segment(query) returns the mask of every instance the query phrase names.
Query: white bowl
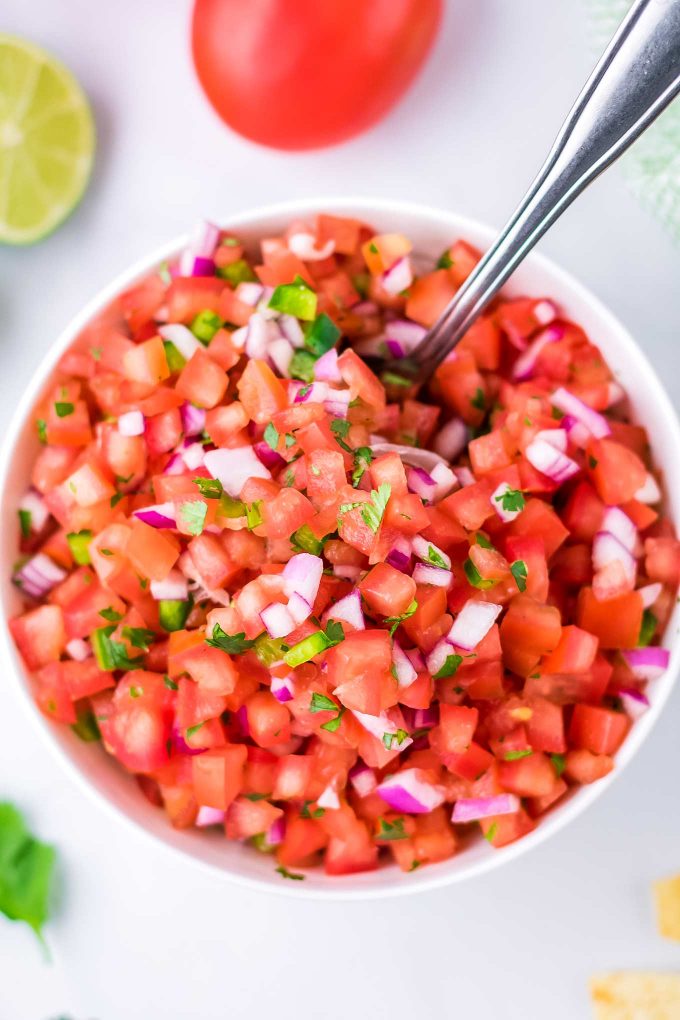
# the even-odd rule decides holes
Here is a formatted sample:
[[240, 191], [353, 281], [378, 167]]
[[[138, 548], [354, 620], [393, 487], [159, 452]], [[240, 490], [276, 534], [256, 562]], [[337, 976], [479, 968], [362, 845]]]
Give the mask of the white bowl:
[[[226, 839], [217, 832], [173, 830], [162, 811], [148, 803], [133, 780], [97, 745], [83, 743], [66, 727], [50, 724], [35, 707], [26, 681], [25, 670], [9, 634], [6, 619], [20, 610], [21, 600], [9, 577], [16, 554], [18, 501], [27, 486], [31, 463], [39, 448], [31, 410], [47, 386], [58, 359], [89, 320], [120, 291], [181, 248], [187, 239], [180, 238], [157, 250], [121, 274], [75, 317], [48, 351], [17, 407], [0, 455], [0, 490], [2, 522], [0, 583], [3, 622], [0, 626], [5, 660], [13, 667], [6, 673], [39, 730], [68, 772], [97, 803], [151, 836], [159, 847], [178, 851], [190, 865], [198, 865], [247, 886], [313, 898], [367, 898], [409, 893], [461, 881], [506, 863], [529, 851], [564, 827], [605, 791], [646, 740], [672, 689], [680, 657], [680, 645], [672, 646], [670, 668], [651, 690], [651, 708], [636, 722], [616, 757], [616, 769], [607, 777], [590, 786], [577, 788], [523, 839], [497, 851], [480, 838], [454, 858], [407, 875], [388, 864], [373, 873], [327, 878], [320, 869], [307, 872], [305, 882], [284, 881], [275, 871], [273, 858]], [[646, 358], [622, 324], [582, 285], [543, 256], [531, 254], [515, 274], [505, 293], [551, 297], [598, 345], [629, 397], [632, 418], [648, 428], [655, 464], [662, 469], [665, 480], [666, 507], [677, 529], [680, 524], [680, 428], [670, 401]], [[453, 213], [396, 201], [320, 198], [261, 208], [232, 218], [226, 223], [248, 242], [279, 233], [291, 219], [304, 219], [319, 210], [363, 218], [380, 231], [401, 231], [411, 238], [416, 250], [436, 257], [459, 236], [484, 250], [493, 240], [497, 231]], [[663, 644], [671, 648], [671, 635], [677, 632], [678, 612], [676, 607]]]

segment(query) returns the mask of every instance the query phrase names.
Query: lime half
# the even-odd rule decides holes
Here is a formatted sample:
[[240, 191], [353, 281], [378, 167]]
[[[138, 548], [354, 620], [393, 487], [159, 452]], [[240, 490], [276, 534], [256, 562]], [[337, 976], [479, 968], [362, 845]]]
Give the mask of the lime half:
[[20, 245], [33, 243], [51, 232], [72, 211], [84, 192], [91, 171], [95, 145], [94, 123], [88, 101], [78, 82], [66, 68], [43, 50], [24, 40], [0, 33], [0, 243]]

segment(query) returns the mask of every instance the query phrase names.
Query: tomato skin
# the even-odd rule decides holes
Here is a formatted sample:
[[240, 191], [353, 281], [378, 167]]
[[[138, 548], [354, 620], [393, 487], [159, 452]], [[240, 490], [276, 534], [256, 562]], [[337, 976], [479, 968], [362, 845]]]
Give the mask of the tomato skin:
[[623, 713], [596, 706], [577, 704], [574, 709], [569, 731], [569, 740], [572, 745], [590, 751], [594, 754], [611, 755], [618, 749], [630, 727], [630, 719]]
[[443, 8], [440, 0], [338, 0], [321, 3], [316, 0], [301, 0], [293, 5], [281, 0], [266, 5], [244, 4], [239, 0], [196, 0], [192, 28], [193, 57], [199, 81], [221, 119], [245, 137], [265, 145], [288, 150], [309, 149], [335, 144], [362, 132], [380, 119], [401, 96], [417, 73], [435, 37]]

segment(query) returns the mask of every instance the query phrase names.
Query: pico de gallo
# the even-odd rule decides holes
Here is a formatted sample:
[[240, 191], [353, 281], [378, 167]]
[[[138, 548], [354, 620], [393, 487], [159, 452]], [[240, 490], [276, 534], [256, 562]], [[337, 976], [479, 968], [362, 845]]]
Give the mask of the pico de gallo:
[[[249, 249], [233, 232], [202, 223], [181, 255], [129, 288], [82, 331], [33, 414], [40, 445], [18, 513], [21, 557], [13, 574], [26, 606], [9, 624], [43, 713], [114, 757], [177, 828], [211, 827], [266, 854], [283, 877], [299, 880], [315, 864], [331, 875], [368, 871], [391, 857], [405, 873], [462, 852], [476, 832], [497, 849], [529, 833], [572, 787], [603, 778], [669, 660], [659, 641], [677, 594], [680, 547], [664, 511], [644, 428], [627, 420], [625, 397], [594, 342], [548, 297], [501, 298], [474, 324], [423, 395], [398, 370], [475, 265], [481, 254], [461, 239], [428, 264], [401, 233], [378, 234], [358, 220], [321, 214]], [[366, 362], [389, 354], [389, 368], [377, 375]]]

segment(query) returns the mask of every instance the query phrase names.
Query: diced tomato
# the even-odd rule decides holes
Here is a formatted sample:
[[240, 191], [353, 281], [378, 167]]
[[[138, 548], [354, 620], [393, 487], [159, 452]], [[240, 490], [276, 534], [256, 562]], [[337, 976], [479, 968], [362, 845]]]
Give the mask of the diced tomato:
[[9, 621], [10, 630], [29, 669], [34, 670], [60, 658], [67, 639], [64, 624], [64, 617], [61, 607], [57, 605], [43, 605]]
[[192, 758], [192, 778], [194, 791], [198, 804], [226, 811], [242, 789], [244, 769], [248, 751], [244, 745], [229, 745], [229, 746], [208, 750]]
[[360, 583], [359, 588], [369, 607], [376, 612], [386, 617], [396, 617], [404, 614], [414, 600], [416, 593], [416, 584], [412, 578], [386, 563], [378, 563], [369, 571]]
[[630, 592], [602, 601], [596, 598], [591, 588], [585, 587], [579, 591], [576, 615], [578, 626], [594, 635], [598, 640], [601, 648], [632, 648], [638, 645], [642, 620], [643, 606], [641, 596], [636, 592]]
[[612, 755], [618, 749], [630, 727], [630, 721], [625, 714], [601, 707], [578, 704], [574, 709], [569, 730], [569, 741], [578, 748], [582, 748], [596, 754]]
[[591, 440], [587, 450], [587, 461], [593, 483], [598, 494], [606, 505], [617, 505], [633, 499], [636, 493], [645, 483], [647, 471], [639, 456], [626, 447], [610, 439]]

